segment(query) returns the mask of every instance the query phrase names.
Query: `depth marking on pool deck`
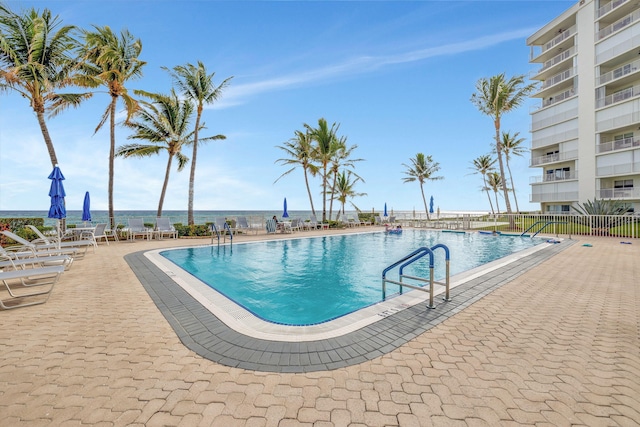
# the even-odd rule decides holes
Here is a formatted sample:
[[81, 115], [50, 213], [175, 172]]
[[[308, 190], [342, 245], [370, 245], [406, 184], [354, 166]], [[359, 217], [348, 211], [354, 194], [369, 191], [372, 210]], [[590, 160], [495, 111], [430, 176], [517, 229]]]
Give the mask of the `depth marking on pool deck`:
[[275, 341], [248, 336], [230, 328], [145, 256], [145, 250], [124, 256], [125, 260], [185, 346], [204, 358], [228, 366], [251, 370], [274, 372], [306, 372], [332, 370], [361, 363], [378, 357], [390, 352], [425, 332], [542, 262], [576, 242], [565, 239], [562, 243], [549, 246], [461, 284], [452, 290], [450, 302], [438, 301], [436, 309], [427, 309], [425, 303], [409, 306], [401, 310], [390, 310], [380, 313], [380, 320], [343, 335], [310, 341]]

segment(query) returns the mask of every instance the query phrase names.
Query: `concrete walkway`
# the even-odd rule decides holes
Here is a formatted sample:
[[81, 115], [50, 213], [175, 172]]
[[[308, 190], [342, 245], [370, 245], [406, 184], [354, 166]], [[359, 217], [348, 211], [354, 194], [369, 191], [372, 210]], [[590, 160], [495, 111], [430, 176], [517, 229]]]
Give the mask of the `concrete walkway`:
[[390, 353], [362, 363], [328, 371], [290, 374], [252, 371], [229, 367], [204, 359], [183, 345], [122, 257], [141, 250], [205, 242], [209, 240], [124, 242], [101, 246], [66, 272], [47, 304], [0, 312], [0, 426], [75, 426], [82, 425], [127, 426], [284, 426], [557, 425], [640, 425], [640, 241], [620, 245], [620, 239], [585, 237]]

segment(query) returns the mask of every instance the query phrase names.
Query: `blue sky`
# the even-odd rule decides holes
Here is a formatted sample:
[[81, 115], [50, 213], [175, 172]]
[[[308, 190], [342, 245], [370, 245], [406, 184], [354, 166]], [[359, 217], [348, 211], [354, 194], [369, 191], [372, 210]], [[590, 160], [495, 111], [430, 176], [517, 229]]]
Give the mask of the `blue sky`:
[[[439, 162], [444, 180], [426, 183], [425, 192], [444, 211], [467, 210], [489, 211], [486, 195], [481, 192], [481, 176], [471, 174], [471, 160], [490, 151], [494, 124], [469, 101], [478, 79], [505, 72], [509, 76], [529, 73], [538, 67], [530, 64], [525, 38], [573, 5], [574, 1], [278, 1], [114, 1], [7, 1], [15, 12], [31, 7], [48, 8], [66, 24], [87, 28], [107, 25], [117, 32], [126, 28], [144, 44], [141, 59], [147, 61], [143, 78], [130, 82], [127, 88], [169, 93], [172, 79], [160, 68], [202, 61], [218, 83], [227, 77], [234, 76], [220, 101], [204, 111], [205, 135], [225, 134], [228, 139], [201, 146], [198, 155], [194, 209], [199, 210], [277, 210], [286, 196], [290, 210], [309, 210], [309, 203], [300, 170], [274, 182], [287, 168], [274, 162], [284, 154], [278, 148], [306, 123], [314, 126], [321, 117], [340, 124], [339, 135], [347, 137], [348, 145], [357, 145], [353, 156], [364, 159], [355, 170], [366, 182], [357, 184], [356, 191], [368, 194], [353, 201], [361, 210], [382, 209], [385, 202], [395, 210], [423, 209], [418, 182], [403, 184], [405, 166], [419, 152], [431, 155]], [[0, 210], [48, 210], [50, 160], [36, 120], [26, 100], [7, 92], [0, 95]], [[92, 209], [107, 210], [108, 151], [109, 139], [108, 127], [94, 134], [94, 130], [109, 100], [105, 93], [96, 93], [92, 99], [47, 121], [65, 180], [67, 209], [81, 209], [85, 191], [91, 192]], [[166, 165], [165, 153], [147, 159], [116, 159], [114, 200], [115, 210], [156, 210]], [[542, 172], [529, 168], [529, 155], [511, 161], [520, 209], [539, 209], [539, 205], [529, 203], [529, 178]], [[164, 210], [187, 210], [188, 168], [179, 172], [172, 169]], [[538, 103], [528, 100], [522, 108], [503, 117], [502, 128], [530, 140], [530, 109]], [[312, 181], [315, 207], [321, 206], [320, 180]], [[117, 145], [126, 144], [129, 131], [120, 127], [117, 131]]]

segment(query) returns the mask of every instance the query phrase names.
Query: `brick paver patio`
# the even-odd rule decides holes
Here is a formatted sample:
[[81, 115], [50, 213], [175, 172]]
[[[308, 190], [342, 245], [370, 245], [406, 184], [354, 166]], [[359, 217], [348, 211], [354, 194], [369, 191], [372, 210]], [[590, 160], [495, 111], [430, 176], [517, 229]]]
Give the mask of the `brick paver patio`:
[[124, 242], [101, 247], [66, 271], [47, 304], [0, 312], [0, 426], [73, 426], [84, 425], [125, 426], [388, 426], [451, 425], [640, 425], [640, 240], [624, 246], [617, 238], [583, 238], [388, 354], [357, 364], [333, 370], [304, 373], [259, 372], [221, 365], [201, 357], [184, 346], [124, 260], [124, 255], [158, 247], [204, 243], [208, 240]]

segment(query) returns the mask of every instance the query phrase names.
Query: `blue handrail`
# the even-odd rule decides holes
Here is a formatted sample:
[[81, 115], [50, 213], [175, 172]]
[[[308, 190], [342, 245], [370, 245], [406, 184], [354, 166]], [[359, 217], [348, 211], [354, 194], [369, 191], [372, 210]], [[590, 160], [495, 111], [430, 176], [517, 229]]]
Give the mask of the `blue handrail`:
[[[218, 245], [220, 244], [220, 233], [217, 228], [217, 226], [213, 223], [211, 224], [212, 236], [212, 242], [211, 242], [213, 245], [213, 239], [214, 233], [217, 235]], [[226, 221], [223, 226], [224, 229], [228, 230], [228, 233], [230, 237], [230, 241], [232, 245], [233, 238], [233, 234], [230, 227]], [[226, 238], [226, 232], [225, 234], [225, 240]]]

